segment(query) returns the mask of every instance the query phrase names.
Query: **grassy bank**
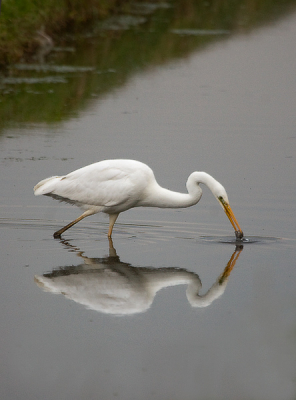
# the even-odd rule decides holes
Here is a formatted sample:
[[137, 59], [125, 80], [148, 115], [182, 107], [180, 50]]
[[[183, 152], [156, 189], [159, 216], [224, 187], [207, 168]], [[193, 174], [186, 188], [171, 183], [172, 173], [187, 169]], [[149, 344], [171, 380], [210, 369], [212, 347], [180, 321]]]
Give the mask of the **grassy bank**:
[[[169, 0], [170, 7], [160, 8], [146, 18], [145, 24], [121, 31], [105, 31], [94, 36], [82, 35], [71, 35], [71, 40], [62, 42], [68, 27], [82, 31], [81, 25], [93, 18], [94, 14], [87, 17], [73, 12], [77, 17], [77, 23], [68, 16], [67, 23], [57, 17], [58, 13], [50, 22], [43, 9], [43, 21], [46, 27], [46, 32], [52, 36], [57, 47], [71, 49], [74, 51], [53, 51], [48, 56], [42, 68], [38, 69], [38, 61], [34, 61], [37, 70], [21, 69], [11, 64], [0, 77], [0, 133], [5, 131], [4, 127], [21, 124], [56, 123], [73, 117], [94, 102], [124, 85], [132, 76], [178, 59], [183, 59], [219, 41], [227, 41], [232, 36], [248, 33], [259, 27], [269, 24], [296, 10], [296, 0], [282, 0], [280, 6], [278, 0], [212, 0], [208, 2], [193, 0]], [[176, 31], [203, 31], [216, 29], [228, 32], [221, 35], [188, 35], [172, 33]], [[103, 9], [97, 14], [100, 19], [114, 12], [120, 13], [122, 9], [119, 3], [113, 2], [113, 8]], [[23, 51], [18, 42], [8, 55], [15, 61]], [[36, 35], [36, 31], [40, 26], [40, 20], [31, 31], [31, 39]], [[22, 42], [29, 50], [32, 46], [26, 37]], [[132, 2], [124, 3], [126, 7], [132, 12]], [[80, 70], [83, 66], [92, 69], [84, 72]], [[19, 29], [15, 28], [15, 36], [19, 37]], [[87, 29], [87, 33], [91, 33], [93, 29]], [[18, 53], [14, 53], [16, 48], [20, 49]], [[148, 0], [143, 0], [147, 7]], [[14, 2], [19, 0], [3, 0]], [[11, 42], [16, 39], [12, 35]], [[60, 25], [55, 25], [59, 19]], [[92, 24], [95, 31], [96, 24]], [[139, 4], [139, 0], [133, 1]], [[61, 81], [55, 79], [60, 77]]]
[[131, 0], [89, 0], [85, 2], [80, 0], [3, 0], [0, 17], [0, 66], [15, 62], [25, 55], [33, 53], [38, 43], [36, 39], [36, 31], [43, 27], [48, 35], [53, 36], [70, 29], [75, 30], [80, 28], [90, 21], [104, 18], [110, 14], [115, 13], [129, 6]]
[[[32, 55], [40, 44], [36, 32], [42, 28], [57, 44], [64, 31], [80, 31], [89, 23], [103, 19], [112, 14], [127, 12], [133, 2], [139, 3], [140, 1], [157, 3], [165, 0], [89, 0], [85, 2], [80, 0], [3, 0], [0, 18], [0, 67], [17, 62], [22, 58]], [[186, 14], [186, 27], [205, 26], [204, 22], [209, 20], [209, 12], [214, 21], [224, 15], [223, 24], [218, 25], [231, 30], [244, 28], [255, 25], [272, 13], [276, 16], [277, 12], [295, 4], [296, 0], [281, 0], [280, 6], [278, 0], [211, 0], [206, 2], [199, 0], [167, 0], [168, 3], [173, 3], [176, 11], [176, 26], [178, 20], [183, 21]], [[207, 24], [206, 28], [213, 28], [212, 24]]]
[[[164, 0], [89, 0], [85, 2], [80, 0], [3, 0], [0, 18], [0, 67], [14, 63], [25, 57], [32, 55], [39, 45], [37, 32], [41, 27], [48, 35], [53, 38], [55, 43], [59, 43], [59, 37], [65, 32], [82, 30], [88, 24], [105, 18], [112, 14], [127, 12], [134, 2], [138, 3], [142, 1], [147, 3], [167, 2]], [[271, 14], [276, 15], [291, 6], [295, 6], [296, 0], [281, 0], [280, 5], [278, 0], [212, 0], [208, 1], [194, 0], [167, 0], [168, 3], [174, 4], [176, 24], [179, 19], [183, 21], [186, 14], [186, 27], [204, 26], [204, 21], [208, 21], [210, 12], [214, 22], [218, 15], [220, 20], [224, 13], [224, 23], [219, 25], [231, 30], [245, 28], [259, 23]], [[205, 28], [213, 28], [212, 23]]]

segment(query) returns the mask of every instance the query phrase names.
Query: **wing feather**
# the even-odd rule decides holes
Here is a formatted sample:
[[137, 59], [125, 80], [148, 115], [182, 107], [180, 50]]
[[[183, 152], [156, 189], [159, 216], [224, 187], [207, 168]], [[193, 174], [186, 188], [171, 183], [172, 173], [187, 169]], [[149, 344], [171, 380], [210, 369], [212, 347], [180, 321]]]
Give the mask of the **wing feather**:
[[130, 160], [113, 160], [109, 161], [104, 161], [84, 167], [72, 172], [67, 175], [58, 177], [52, 177], [44, 180], [37, 184], [34, 189], [36, 195], [43, 194], [51, 196], [60, 200], [81, 206], [86, 205], [106, 208], [121, 207], [127, 209], [135, 205], [140, 200], [141, 200], [147, 186], [154, 175], [152, 171], [149, 167], [142, 163]]

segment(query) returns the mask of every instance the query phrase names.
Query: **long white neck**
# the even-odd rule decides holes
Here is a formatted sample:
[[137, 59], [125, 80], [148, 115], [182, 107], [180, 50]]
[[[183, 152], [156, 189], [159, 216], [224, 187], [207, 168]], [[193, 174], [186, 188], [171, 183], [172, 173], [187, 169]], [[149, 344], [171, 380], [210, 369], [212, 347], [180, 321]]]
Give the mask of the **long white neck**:
[[193, 172], [189, 177], [186, 183], [186, 187], [189, 193], [181, 193], [172, 191], [161, 187], [156, 181], [150, 186], [147, 194], [145, 198], [137, 205], [150, 207], [169, 208], [184, 208], [189, 207], [198, 203], [202, 195], [202, 190], [199, 185], [200, 183], [204, 184], [213, 192], [217, 185], [221, 185], [210, 175], [204, 172]]

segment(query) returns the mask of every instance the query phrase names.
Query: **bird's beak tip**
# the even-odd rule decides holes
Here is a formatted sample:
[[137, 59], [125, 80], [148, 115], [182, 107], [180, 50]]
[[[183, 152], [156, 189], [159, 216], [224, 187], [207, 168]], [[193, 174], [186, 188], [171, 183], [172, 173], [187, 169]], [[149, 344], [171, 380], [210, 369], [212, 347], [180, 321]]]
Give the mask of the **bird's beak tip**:
[[235, 231], [235, 233], [236, 239], [241, 240], [243, 239], [244, 235], [243, 231], [242, 230], [239, 230]]

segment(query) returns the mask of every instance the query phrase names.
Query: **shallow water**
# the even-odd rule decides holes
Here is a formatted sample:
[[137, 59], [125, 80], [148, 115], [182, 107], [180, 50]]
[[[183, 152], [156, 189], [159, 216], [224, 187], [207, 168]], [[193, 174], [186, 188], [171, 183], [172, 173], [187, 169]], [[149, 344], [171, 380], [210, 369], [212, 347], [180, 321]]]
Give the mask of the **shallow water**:
[[[178, 60], [140, 72], [91, 101], [60, 122], [49, 124], [30, 121], [29, 113], [5, 124], [0, 138], [1, 190], [0, 234], [2, 245], [2, 266], [0, 270], [1, 330], [1, 399], [167, 399], [246, 399], [291, 400], [296, 398], [295, 375], [296, 368], [295, 221], [295, 106], [296, 100], [295, 61], [296, 14], [245, 34], [233, 35]], [[33, 185], [47, 176], [66, 173], [92, 162], [118, 157], [138, 159], [150, 165], [161, 185], [181, 191], [190, 172], [201, 169], [209, 172], [226, 187], [232, 208], [246, 237], [243, 243], [235, 241], [233, 229], [218, 203], [206, 187], [199, 204], [186, 210], [135, 209], [122, 214], [115, 225], [112, 244], [107, 238], [108, 220], [100, 215], [87, 218], [65, 233], [61, 240], [53, 239], [52, 233], [78, 216], [80, 211], [73, 207], [33, 195]]]

